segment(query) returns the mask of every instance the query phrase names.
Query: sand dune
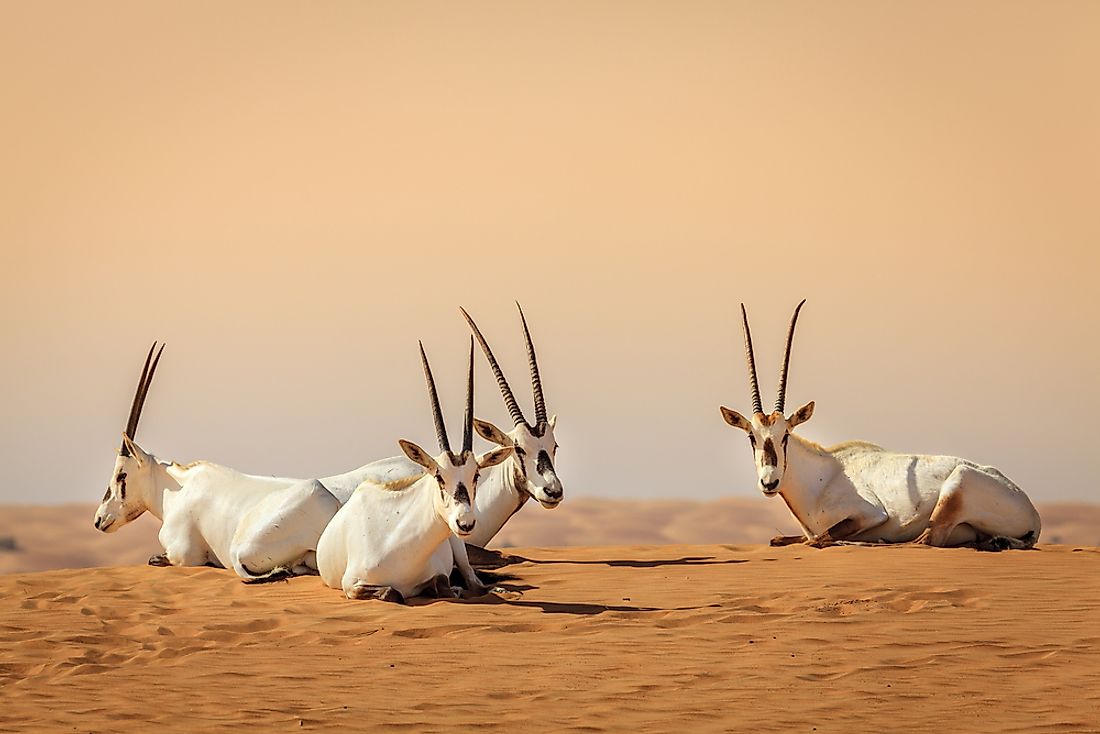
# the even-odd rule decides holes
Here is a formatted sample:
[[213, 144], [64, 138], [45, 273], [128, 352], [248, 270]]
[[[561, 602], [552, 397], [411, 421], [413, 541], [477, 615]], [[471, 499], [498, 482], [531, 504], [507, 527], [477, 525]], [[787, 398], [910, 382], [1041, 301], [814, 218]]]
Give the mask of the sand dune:
[[224, 570], [135, 567], [0, 576], [0, 732], [68, 731], [219, 731], [231, 726], [260, 731], [457, 731], [609, 731], [956, 732], [1094, 732], [1100, 729], [1100, 549], [1047, 546], [1038, 551], [995, 554], [918, 547], [809, 549], [750, 546], [634, 546], [516, 550], [500, 594], [480, 600], [424, 603], [408, 607], [346, 600], [313, 577], [249, 587]]
[[[545, 511], [532, 504], [512, 518], [493, 543], [495, 547], [628, 545], [635, 544], [764, 543], [777, 533], [793, 533], [798, 530], [782, 502], [753, 498], [732, 498], [711, 502], [650, 501], [642, 502], [571, 498], [555, 511]], [[49, 507], [15, 506], [0, 507], [0, 573], [139, 564], [160, 550], [156, 538], [160, 523], [148, 515], [114, 534], [105, 535], [92, 528], [94, 505], [66, 505]], [[1100, 546], [1100, 505], [1052, 504], [1040, 507], [1044, 522], [1042, 542]], [[15, 549], [5, 549], [5, 537]]]

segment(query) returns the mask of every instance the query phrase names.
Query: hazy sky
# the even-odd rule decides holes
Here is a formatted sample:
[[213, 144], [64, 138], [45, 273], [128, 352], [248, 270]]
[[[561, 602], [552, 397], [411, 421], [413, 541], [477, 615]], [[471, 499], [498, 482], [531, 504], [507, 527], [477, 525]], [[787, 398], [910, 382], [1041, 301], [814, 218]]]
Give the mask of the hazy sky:
[[[756, 492], [747, 440], [721, 421], [718, 404], [749, 410], [737, 303], [750, 307], [766, 403], [771, 402], [785, 325], [797, 300], [808, 297], [792, 359], [789, 407], [817, 400], [817, 415], [799, 431], [824, 443], [863, 437], [900, 450], [956, 454], [998, 466], [1039, 500], [1098, 499], [1100, 152], [1100, 3], [1090, 2], [426, 3], [0, 2], [0, 301], [4, 357], [0, 364], [2, 502], [97, 501], [103, 492], [145, 350], [154, 338], [168, 341], [138, 441], [165, 459], [211, 459], [254, 473], [313, 477], [395, 454], [398, 437], [432, 445], [433, 430], [415, 344], [424, 339], [454, 431], [459, 426], [467, 332], [457, 310], [465, 304], [490, 338], [528, 412], [530, 400], [514, 298], [523, 301], [539, 349], [549, 408], [559, 414], [559, 469], [568, 495], [715, 497]], [[479, 356], [478, 414], [507, 428], [507, 412]]]

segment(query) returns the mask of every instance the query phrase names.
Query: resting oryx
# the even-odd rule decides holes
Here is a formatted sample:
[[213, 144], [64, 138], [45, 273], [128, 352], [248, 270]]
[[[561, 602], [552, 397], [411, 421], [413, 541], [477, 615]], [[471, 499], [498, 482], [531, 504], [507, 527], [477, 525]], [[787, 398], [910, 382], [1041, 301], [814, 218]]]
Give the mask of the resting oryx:
[[321, 533], [340, 505], [320, 481], [251, 476], [208, 462], [180, 463], [158, 460], [135, 443], [140, 415], [163, 349], [156, 352], [155, 342], [145, 361], [112, 477], [95, 517], [95, 528], [112, 533], [147, 511], [163, 522], [158, 538], [165, 552], [150, 559], [150, 565], [231, 567], [246, 580], [288, 573], [309, 573], [316, 570], [315, 551]]
[[814, 414], [812, 401], [785, 418], [784, 405], [791, 348], [796, 322], [804, 300], [796, 308], [789, 327], [774, 412], [763, 413], [747, 314], [742, 303], [743, 327], [753, 405], [752, 420], [723, 406], [720, 411], [728, 424], [746, 432], [753, 448], [760, 487], [766, 496], [780, 495], [805, 532], [803, 536], [773, 538], [773, 544], [802, 541], [821, 546], [840, 541], [883, 543], [916, 542], [939, 547], [969, 545], [985, 549], [1030, 548], [1039, 540], [1040, 517], [1026, 494], [998, 470], [955, 457], [894, 453], [867, 442], [851, 441], [827, 449], [790, 433]]
[[421, 343], [420, 352], [441, 454], [434, 458], [418, 445], [401, 439], [399, 445], [408, 458], [426, 470], [420, 477], [406, 477], [387, 484], [365, 481], [340, 508], [320, 538], [317, 550], [317, 565], [323, 582], [329, 587], [342, 589], [349, 599], [377, 598], [398, 603], [429, 588], [436, 596], [453, 596], [448, 579], [454, 565], [451, 537], [469, 535], [477, 526], [476, 496], [480, 470], [500, 464], [512, 453], [512, 448], [496, 448], [479, 458], [473, 454], [473, 401], [474, 397], [473, 342], [471, 338], [462, 451], [456, 454], [451, 450], [432, 373]]
[[[521, 410], [500, 366], [482, 333], [465, 309], [460, 309], [478, 341], [495, 375], [498, 386], [515, 427], [506, 434], [490, 422], [474, 419], [476, 432], [488, 441], [515, 450], [506, 460], [486, 472], [479, 483], [476, 506], [479, 519], [476, 527], [464, 540], [472, 545], [484, 548], [511, 517], [532, 497], [548, 510], [557, 507], [563, 497], [563, 487], [553, 466], [558, 446], [554, 433], [557, 415], [548, 416], [539, 369], [532, 339], [521, 307], [518, 305], [532, 383], [535, 421], [529, 424]], [[409, 481], [424, 474], [424, 468], [403, 456], [378, 461], [364, 469], [374, 468], [367, 478], [379, 484]], [[475, 591], [483, 587], [469, 563], [464, 542], [452, 542], [455, 561], [468, 587]], [[343, 501], [347, 499], [334, 492]]]

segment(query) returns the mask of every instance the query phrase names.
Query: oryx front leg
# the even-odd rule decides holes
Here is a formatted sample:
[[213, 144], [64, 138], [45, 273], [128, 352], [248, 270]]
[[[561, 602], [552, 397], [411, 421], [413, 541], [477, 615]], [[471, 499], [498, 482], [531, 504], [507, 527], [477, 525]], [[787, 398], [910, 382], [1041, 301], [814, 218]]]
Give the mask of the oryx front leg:
[[453, 534], [448, 539], [454, 558], [454, 563], [461, 575], [468, 591], [472, 594], [479, 596], [486, 594], [491, 588], [482, 583], [478, 577], [469, 560], [465, 542]]
[[218, 560], [209, 552], [209, 548], [194, 527], [182, 522], [172, 522], [166, 519], [160, 531], [158, 538], [165, 550], [162, 554], [149, 559], [150, 565], [168, 565], [180, 567], [190, 567], [203, 566]]
[[868, 505], [867, 509], [834, 524], [823, 533], [807, 540], [807, 544], [813, 547], [822, 548], [842, 542], [856, 539], [859, 535], [884, 523], [888, 520], [889, 516], [884, 509]]
[[405, 597], [397, 590], [390, 586], [380, 586], [367, 584], [357, 581], [344, 589], [346, 595], [348, 599], [357, 600], [367, 600], [371, 599], [400, 604], [405, 604]]

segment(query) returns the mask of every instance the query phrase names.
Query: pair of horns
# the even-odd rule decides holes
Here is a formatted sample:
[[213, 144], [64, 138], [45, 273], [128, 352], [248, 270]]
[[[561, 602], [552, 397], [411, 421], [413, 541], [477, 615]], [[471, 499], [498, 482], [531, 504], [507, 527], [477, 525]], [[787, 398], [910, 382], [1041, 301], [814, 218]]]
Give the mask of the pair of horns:
[[[148, 352], [135, 394], [124, 433], [131, 441], [135, 440], [139, 421], [147, 394], [164, 348], [163, 344], [157, 349], [158, 343], [155, 341]], [[124, 456], [130, 456], [129, 448], [124, 440], [120, 449], [120, 454]]]
[[[453, 455], [447, 433], [435, 383], [422, 342], [420, 342], [419, 347], [428, 390], [431, 401], [434, 420], [440, 451]], [[462, 450], [463, 454], [472, 451], [473, 445], [474, 393], [474, 349], [473, 340], [471, 336], [470, 345], [466, 407], [464, 418], [464, 426]]]
[[[775, 405], [775, 411], [780, 413], [784, 411], [791, 348], [796, 324], [800, 311], [807, 299], [803, 299], [796, 307], [789, 326], [777, 393]], [[749, 369], [750, 387], [752, 392], [753, 410], [756, 415], [763, 413], [752, 342], [746, 309], [743, 303], [741, 305], [746, 352]]]
[[548, 419], [537, 360], [528, 326], [520, 304], [516, 303], [520, 315], [528, 358], [534, 401], [535, 421], [534, 425], [528, 424], [501, 369], [486, 340], [474, 321], [464, 308], [459, 308], [473, 331], [494, 373], [501, 393], [515, 425], [525, 424], [535, 427], [546, 423]]

